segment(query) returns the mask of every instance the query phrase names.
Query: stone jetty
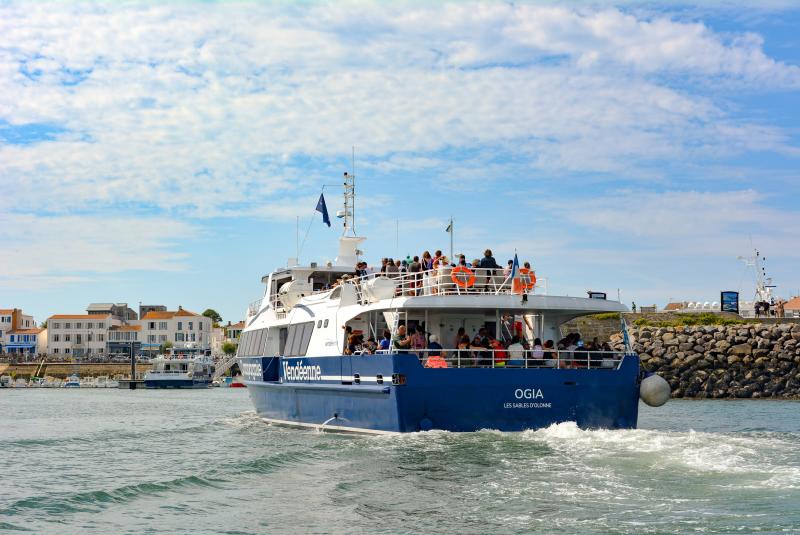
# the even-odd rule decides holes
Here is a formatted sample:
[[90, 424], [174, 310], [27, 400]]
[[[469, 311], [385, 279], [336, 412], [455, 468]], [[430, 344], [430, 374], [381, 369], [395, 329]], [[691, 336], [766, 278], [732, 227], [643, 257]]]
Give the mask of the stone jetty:
[[[674, 398], [781, 398], [800, 399], [800, 323], [767, 324], [754, 324], [681, 326], [675, 327], [633, 327], [630, 331], [634, 350], [640, 354], [643, 368], [659, 374], [669, 382]], [[612, 345], [617, 349], [622, 349], [621, 334], [611, 336]]]

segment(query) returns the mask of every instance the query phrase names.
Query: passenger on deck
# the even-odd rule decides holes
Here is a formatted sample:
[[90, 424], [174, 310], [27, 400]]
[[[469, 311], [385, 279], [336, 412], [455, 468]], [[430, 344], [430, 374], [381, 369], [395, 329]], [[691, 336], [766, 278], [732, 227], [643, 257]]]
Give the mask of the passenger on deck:
[[464, 253], [459, 255], [458, 266], [467, 267], [467, 264]]
[[401, 261], [402, 260], [397, 260], [395, 264], [398, 269], [398, 272], [402, 275], [408, 272], [407, 263], [405, 260]]
[[382, 338], [379, 344], [379, 350], [389, 350], [391, 347], [391, 334], [388, 329], [383, 331]]
[[508, 360], [508, 353], [503, 343], [490, 334], [489, 336], [489, 345], [492, 350], [492, 359], [493, 367], [505, 367]]
[[418, 256], [414, 256], [412, 261], [408, 267], [408, 271], [411, 275], [410, 276], [409, 289], [406, 295], [412, 296], [420, 295], [420, 290], [422, 286], [421, 276], [422, 267]]
[[[473, 346], [483, 348], [487, 350], [491, 349], [490, 339], [489, 339], [487, 330], [482, 327], [479, 331], [472, 343]], [[492, 366], [492, 353], [489, 351], [481, 351], [479, 354], [479, 358], [477, 364], [479, 366]]]
[[427, 344], [426, 337], [423, 329], [419, 326], [415, 327], [417, 328], [412, 328], [413, 333], [411, 336], [411, 346], [417, 353], [420, 357], [424, 357]]
[[374, 338], [375, 337], [370, 336], [363, 346], [363, 354], [374, 354], [378, 346]]
[[430, 252], [427, 250], [423, 252], [421, 262], [423, 271], [427, 271], [432, 269], [433, 261]]
[[428, 345], [429, 353], [430, 356], [443, 356], [443, 351], [442, 353], [443, 348], [439, 342], [439, 338], [438, 335], [432, 334], [430, 337], [430, 341]]
[[411, 338], [407, 336], [406, 329], [405, 325], [400, 325], [398, 329], [396, 334], [392, 341], [393, 348], [399, 353], [407, 353], [407, 351], [403, 351], [411, 348]]
[[389, 258], [387, 263], [386, 270], [387, 276], [391, 278], [397, 278], [399, 275], [399, 267], [397, 266], [392, 258]]
[[506, 278], [510, 277], [512, 272], [513, 266], [513, 260], [508, 260], [507, 266], [504, 268], [503, 273], [504, 277]]
[[[466, 332], [464, 327], [459, 327], [459, 328], [456, 335], [454, 339], [454, 343], [452, 347], [458, 347], [462, 340], [465, 336]], [[469, 343], [469, 339], [467, 336], [467, 343]]]
[[432, 268], [436, 269], [436, 267], [437, 269], [442, 258], [442, 254], [441, 250], [436, 250], [432, 261]]
[[459, 367], [473, 366], [475, 362], [475, 358], [470, 350], [470, 341], [468, 336], [465, 334], [461, 336], [456, 345], [458, 350], [457, 355], [457, 362]]
[[381, 264], [380, 273], [383, 275], [387, 275], [388, 258], [383, 258], [381, 262]]
[[472, 270], [477, 269], [480, 267], [480, 260], [476, 259], [475, 258], [472, 262], [471, 267], [474, 269]]
[[542, 361], [544, 358], [544, 349], [541, 342], [540, 338], [535, 338], [534, 343], [531, 354], [532, 359], [536, 361]]
[[[492, 255], [492, 251], [490, 249], [486, 249], [484, 253], [484, 257], [480, 262], [479, 267], [485, 269], [501, 269]], [[491, 274], [495, 274], [492, 271]]]
[[436, 350], [430, 353], [424, 365], [427, 368], [447, 368], [448, 366], [446, 360], [442, 357], [441, 346], [438, 342], [438, 335], [431, 335], [431, 349]]
[[507, 347], [509, 357], [508, 366], [519, 367], [525, 367], [525, 348], [520, 342], [520, 336], [514, 335], [511, 340], [511, 344]]

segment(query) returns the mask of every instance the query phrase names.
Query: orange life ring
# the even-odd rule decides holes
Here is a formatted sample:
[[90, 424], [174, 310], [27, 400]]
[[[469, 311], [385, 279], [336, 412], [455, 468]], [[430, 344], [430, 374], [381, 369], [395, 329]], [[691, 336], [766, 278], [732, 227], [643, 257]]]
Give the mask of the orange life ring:
[[534, 272], [527, 268], [521, 268], [519, 271], [520, 277], [512, 282], [512, 293], [519, 294], [523, 293], [534, 288], [536, 281], [536, 277]]
[[523, 283], [526, 289], [533, 289], [535, 285], [537, 279], [535, 273], [531, 270], [524, 267], [520, 269], [520, 274], [523, 276], [527, 276], [529, 283]]
[[[475, 284], [476, 277], [473, 271], [468, 268], [464, 266], [457, 266], [452, 269], [451, 274], [451, 279], [458, 287], [465, 288], [471, 287]], [[462, 273], [466, 275], [466, 280], [458, 275]]]

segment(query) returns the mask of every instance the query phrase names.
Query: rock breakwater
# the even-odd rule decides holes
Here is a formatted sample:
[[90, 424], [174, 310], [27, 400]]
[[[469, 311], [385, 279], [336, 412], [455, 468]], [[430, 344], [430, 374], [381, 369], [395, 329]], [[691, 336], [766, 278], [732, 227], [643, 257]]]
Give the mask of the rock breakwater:
[[[741, 324], [723, 326], [652, 327], [645, 326], [633, 328], [630, 332], [634, 349], [640, 356], [643, 368], [659, 374], [670, 383], [673, 398], [783, 398], [800, 399], [800, 324]], [[621, 335], [613, 335], [611, 340], [616, 349], [622, 349]]]

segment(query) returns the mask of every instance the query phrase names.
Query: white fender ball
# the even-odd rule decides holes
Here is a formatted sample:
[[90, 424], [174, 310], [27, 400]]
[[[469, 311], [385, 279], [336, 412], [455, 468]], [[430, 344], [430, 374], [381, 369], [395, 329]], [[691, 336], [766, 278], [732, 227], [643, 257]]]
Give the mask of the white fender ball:
[[669, 400], [671, 391], [669, 383], [663, 378], [655, 373], [643, 379], [640, 385], [640, 398], [648, 405], [654, 407], [659, 407], [663, 405]]

